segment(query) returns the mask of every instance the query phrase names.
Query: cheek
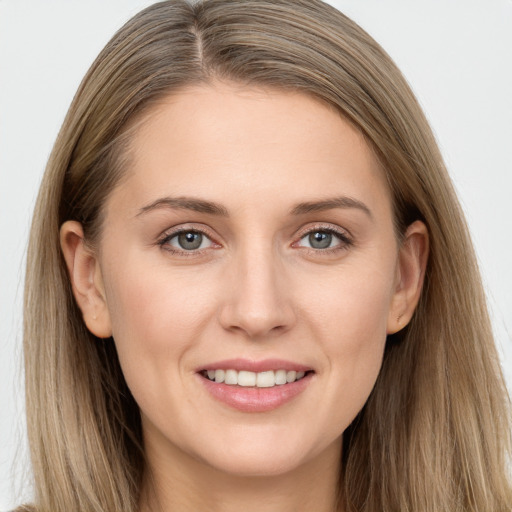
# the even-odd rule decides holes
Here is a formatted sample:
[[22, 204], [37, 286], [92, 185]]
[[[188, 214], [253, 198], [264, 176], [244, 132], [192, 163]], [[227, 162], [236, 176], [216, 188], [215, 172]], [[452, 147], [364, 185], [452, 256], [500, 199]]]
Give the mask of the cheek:
[[181, 432], [180, 416], [168, 412], [183, 410], [187, 403], [190, 411], [197, 407], [190, 401], [193, 394], [183, 386], [183, 382], [188, 381], [186, 373], [190, 368], [183, 364], [192, 351], [197, 350], [199, 334], [204, 328], [205, 318], [211, 315], [205, 310], [212, 298], [203, 281], [203, 290], [197, 288], [195, 279], [180, 277], [180, 273], [171, 274], [165, 266], [156, 267], [140, 266], [133, 261], [117, 266], [110, 274], [107, 297], [111, 314], [113, 335], [122, 371], [128, 386], [143, 415], [149, 418], [168, 432]]
[[111, 315], [114, 338], [121, 340], [130, 340], [139, 344], [141, 349], [145, 350], [169, 347], [171, 339], [173, 348], [179, 349], [182, 338], [200, 328], [206, 307], [210, 304], [213, 291], [209, 291], [208, 282], [197, 271], [173, 272], [165, 264], [149, 266], [143, 261], [138, 265], [138, 260], [143, 258], [132, 257], [121, 265], [113, 266], [108, 273], [109, 278], [106, 283], [106, 290], [109, 310]]
[[372, 261], [359, 263], [355, 266], [345, 268], [334, 273], [331, 279], [324, 279], [324, 287], [309, 287], [314, 293], [308, 292], [304, 307], [309, 309], [311, 316], [317, 319], [316, 325], [322, 332], [321, 338], [327, 340], [334, 345], [330, 348], [335, 352], [339, 351], [347, 351], [356, 354], [367, 345], [376, 342], [380, 343], [386, 334], [387, 321], [394, 289], [394, 270], [392, 260], [386, 265], [378, 266]]
[[311, 324], [316, 331], [314, 336], [322, 342], [326, 361], [325, 367], [329, 382], [326, 393], [326, 414], [332, 414], [332, 410], [337, 411], [333, 416], [333, 426], [343, 431], [352, 421], [364, 405], [374, 385], [380, 369], [386, 340], [386, 329], [393, 288], [393, 272], [383, 272], [379, 269], [366, 266], [364, 272], [354, 271], [345, 273], [337, 279], [314, 300], [310, 300], [310, 312]]
[[124, 375], [130, 388], [140, 405], [144, 403], [151, 397], [158, 396], [159, 390], [179, 379], [182, 367], [179, 363], [189, 350], [193, 349], [211, 315], [213, 290], [209, 289], [207, 280], [196, 272], [170, 272], [168, 264], [149, 266], [145, 260], [141, 265], [139, 257], [124, 258], [123, 264], [114, 265], [106, 271], [105, 287], [112, 325], [113, 336]]

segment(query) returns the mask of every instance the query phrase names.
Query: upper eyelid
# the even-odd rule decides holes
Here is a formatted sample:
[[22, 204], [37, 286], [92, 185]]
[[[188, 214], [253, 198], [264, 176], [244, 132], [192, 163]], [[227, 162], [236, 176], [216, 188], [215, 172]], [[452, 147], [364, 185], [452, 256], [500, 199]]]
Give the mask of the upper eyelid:
[[313, 223], [313, 225], [309, 224], [299, 229], [296, 236], [300, 239], [314, 231], [325, 231], [329, 232], [348, 238], [353, 239], [353, 237], [349, 230], [340, 226], [335, 225], [328, 223]]
[[158, 240], [163, 240], [173, 238], [173, 237], [185, 232], [198, 232], [206, 236], [213, 242], [215, 237], [212, 235], [211, 230], [201, 226], [200, 227], [194, 226], [180, 225], [165, 230], [159, 235]]

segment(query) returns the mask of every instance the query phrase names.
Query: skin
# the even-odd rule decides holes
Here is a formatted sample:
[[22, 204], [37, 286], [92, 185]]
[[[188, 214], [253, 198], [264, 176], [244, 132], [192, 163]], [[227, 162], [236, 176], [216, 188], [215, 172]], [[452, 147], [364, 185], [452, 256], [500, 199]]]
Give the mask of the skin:
[[[427, 229], [420, 221], [410, 225], [400, 246], [393, 229], [392, 204], [384, 172], [360, 133], [334, 110], [306, 95], [217, 83], [182, 90], [151, 110], [132, 141], [132, 168], [108, 199], [102, 235], [96, 251], [84, 244], [81, 225], [71, 220], [61, 227], [61, 242], [76, 298], [89, 329], [99, 337], [114, 336], [125, 378], [140, 408], [149, 470], [141, 509], [236, 511], [332, 511], [335, 507], [342, 434], [366, 402], [381, 365], [386, 336], [404, 327], [411, 317], [420, 295], [428, 249]], [[211, 398], [196, 371], [201, 365], [232, 358], [289, 360], [315, 369], [306, 389], [285, 405], [264, 413], [244, 413]], [[184, 197], [213, 202], [225, 209], [225, 215], [154, 204], [165, 197]], [[186, 252], [172, 236], [176, 228], [203, 230], [206, 234], [200, 249]], [[297, 204], [349, 197], [342, 206], [296, 213]], [[339, 231], [342, 238], [332, 234], [330, 249], [311, 247], [310, 233], [329, 234], [329, 230]]]

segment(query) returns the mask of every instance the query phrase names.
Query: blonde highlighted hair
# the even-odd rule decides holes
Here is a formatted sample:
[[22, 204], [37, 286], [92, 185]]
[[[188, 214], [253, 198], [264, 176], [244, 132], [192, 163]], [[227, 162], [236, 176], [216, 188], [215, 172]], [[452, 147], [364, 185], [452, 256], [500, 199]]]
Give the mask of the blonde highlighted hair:
[[123, 175], [135, 120], [161, 98], [187, 86], [219, 79], [304, 93], [330, 104], [360, 129], [382, 163], [392, 192], [397, 237], [417, 218], [428, 226], [431, 247], [424, 290], [412, 321], [405, 329], [388, 338], [382, 368], [369, 400], [344, 434], [340, 498], [340, 510], [372, 512], [496, 512], [510, 509], [512, 494], [507, 468], [510, 445], [509, 403], [495, 347], [476, 261], [462, 213], [429, 125], [406, 81], [382, 48], [354, 22], [320, 0], [206, 0], [195, 3], [172, 0], [149, 6], [121, 28], [96, 59], [77, 92], [51, 154], [36, 205], [29, 245], [25, 294], [24, 339], [28, 429], [36, 494], [33, 508], [39, 512], [136, 512], [145, 465], [138, 408], [124, 380], [112, 340], [97, 340], [86, 328], [72, 294], [59, 243], [59, 227], [68, 219], [80, 221], [91, 244], [100, 237], [104, 202]]

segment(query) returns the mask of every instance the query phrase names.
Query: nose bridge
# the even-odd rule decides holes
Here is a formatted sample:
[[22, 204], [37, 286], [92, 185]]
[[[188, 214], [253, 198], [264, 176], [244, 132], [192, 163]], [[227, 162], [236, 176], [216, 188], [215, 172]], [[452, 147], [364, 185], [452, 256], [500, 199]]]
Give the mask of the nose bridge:
[[275, 249], [271, 241], [260, 239], [253, 239], [239, 248], [235, 253], [228, 271], [231, 275], [221, 313], [221, 322], [224, 327], [231, 330], [243, 331], [247, 336], [253, 338], [288, 329], [294, 321], [293, 309], [288, 294], [289, 289], [279, 253]]

